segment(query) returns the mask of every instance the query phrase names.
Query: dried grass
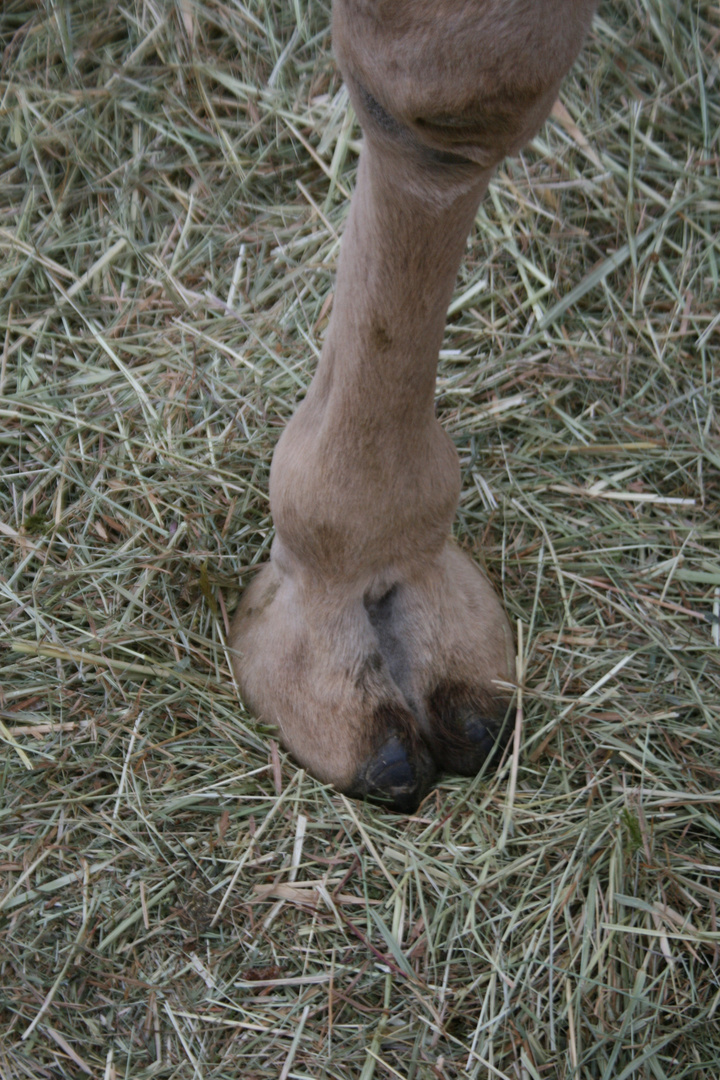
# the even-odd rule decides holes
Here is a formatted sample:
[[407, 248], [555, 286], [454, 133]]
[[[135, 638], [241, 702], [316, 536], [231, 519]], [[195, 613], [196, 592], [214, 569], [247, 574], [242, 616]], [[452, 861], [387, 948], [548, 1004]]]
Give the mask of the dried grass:
[[682, 1080], [720, 1074], [720, 804], [718, 426], [719, 97], [718, 5], [652, 0], [606, 3], [551, 120], [528, 152], [502, 167], [478, 216], [449, 320], [437, 391], [439, 410], [463, 457], [464, 485], [456, 535], [486, 563], [522, 633], [523, 728], [520, 749], [493, 778], [446, 779], [411, 821], [345, 800], [297, 770], [243, 710], [229, 675], [225, 631], [242, 582], [269, 550], [268, 470], [275, 438], [309, 383], [328, 315], [335, 262], [360, 139], [331, 59], [326, 4], [197, 0], [102, 5], [98, 0], [6, 1], [2, 7], [0, 245], [0, 663], [0, 1072], [6, 1080], [70, 1077], [307, 1078], [542, 1078]]

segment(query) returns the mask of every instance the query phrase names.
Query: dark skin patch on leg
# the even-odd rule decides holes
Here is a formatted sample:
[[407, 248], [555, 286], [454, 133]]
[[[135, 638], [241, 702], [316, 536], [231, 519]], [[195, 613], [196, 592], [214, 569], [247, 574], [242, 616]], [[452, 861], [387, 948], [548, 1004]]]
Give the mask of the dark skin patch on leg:
[[362, 661], [354, 678], [354, 684], [357, 690], [367, 690], [374, 677], [382, 669], [383, 663], [382, 655], [377, 651], [368, 654]]
[[261, 615], [267, 607], [271, 604], [275, 597], [280, 586], [280, 582], [274, 582], [268, 587], [255, 608], [249, 607], [242, 613], [242, 618], [249, 619], [254, 616], [257, 617]]
[[378, 324], [372, 327], [370, 338], [373, 346], [378, 352], [386, 352], [393, 346], [393, 339], [385, 326]]
[[369, 618], [372, 625], [377, 629], [377, 624], [390, 619], [392, 603], [397, 593], [397, 585], [394, 585], [377, 600], [371, 600], [366, 596], [363, 602]]
[[405, 696], [406, 700], [410, 705], [408, 696], [411, 684], [411, 660], [407, 652], [405, 642], [395, 631], [394, 622], [394, 608], [399, 586], [394, 585], [377, 600], [371, 601], [366, 598], [364, 602], [370, 623], [376, 633], [381, 653], [393, 680]]

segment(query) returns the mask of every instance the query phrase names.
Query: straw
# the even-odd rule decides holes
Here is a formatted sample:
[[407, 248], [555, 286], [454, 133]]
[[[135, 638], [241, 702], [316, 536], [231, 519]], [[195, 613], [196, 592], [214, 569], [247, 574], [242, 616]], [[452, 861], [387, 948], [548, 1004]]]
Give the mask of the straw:
[[440, 361], [437, 412], [460, 452], [464, 478], [455, 536], [486, 567], [522, 637], [517, 738], [500, 771], [472, 780], [446, 777], [411, 819], [345, 799], [302, 772], [242, 706], [228, 668], [227, 624], [254, 567], [267, 559], [273, 533], [266, 493], [273, 446], [311, 379], [329, 317], [337, 256], [361, 141], [330, 53], [329, 4], [292, 2], [6, 3], [0, 16], [0, 1020], [0, 1073], [9, 1080], [67, 1077], [472, 1080], [714, 1080], [720, 1073], [720, 772], [719, 345], [720, 125], [717, 4], [644, 0], [604, 5], [552, 116], [529, 149], [501, 167], [480, 210], [458, 281]]

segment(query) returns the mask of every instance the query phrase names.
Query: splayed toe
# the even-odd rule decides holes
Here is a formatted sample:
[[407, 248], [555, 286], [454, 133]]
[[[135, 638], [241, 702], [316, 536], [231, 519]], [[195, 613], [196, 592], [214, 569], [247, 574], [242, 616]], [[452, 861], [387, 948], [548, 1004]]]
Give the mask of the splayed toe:
[[364, 765], [358, 774], [350, 794], [356, 797], [364, 797], [380, 803], [400, 813], [410, 813], [415, 810], [432, 786], [436, 773], [434, 762], [427, 748], [419, 740], [409, 747], [399, 735], [392, 733], [381, 745]]
[[503, 696], [494, 696], [466, 686], [441, 684], [427, 698], [427, 709], [431, 731], [430, 742], [432, 754], [438, 768], [448, 772], [469, 776], [476, 775], [484, 765], [498, 759], [507, 742], [511, 732], [509, 717], [509, 699]]

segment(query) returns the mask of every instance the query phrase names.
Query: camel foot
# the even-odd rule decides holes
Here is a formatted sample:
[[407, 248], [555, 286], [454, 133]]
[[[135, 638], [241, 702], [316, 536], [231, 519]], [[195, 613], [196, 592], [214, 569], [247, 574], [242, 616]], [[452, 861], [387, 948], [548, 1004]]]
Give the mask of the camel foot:
[[510, 694], [514, 649], [509, 624], [493, 588], [470, 559], [449, 542], [423, 575], [398, 580], [379, 596], [353, 596], [301, 582], [281, 572], [273, 561], [265, 565], [243, 596], [232, 626], [233, 667], [246, 703], [259, 719], [276, 725], [285, 748], [317, 778], [354, 797], [366, 797], [405, 813], [414, 811], [431, 788], [438, 770], [472, 776], [505, 745]]

